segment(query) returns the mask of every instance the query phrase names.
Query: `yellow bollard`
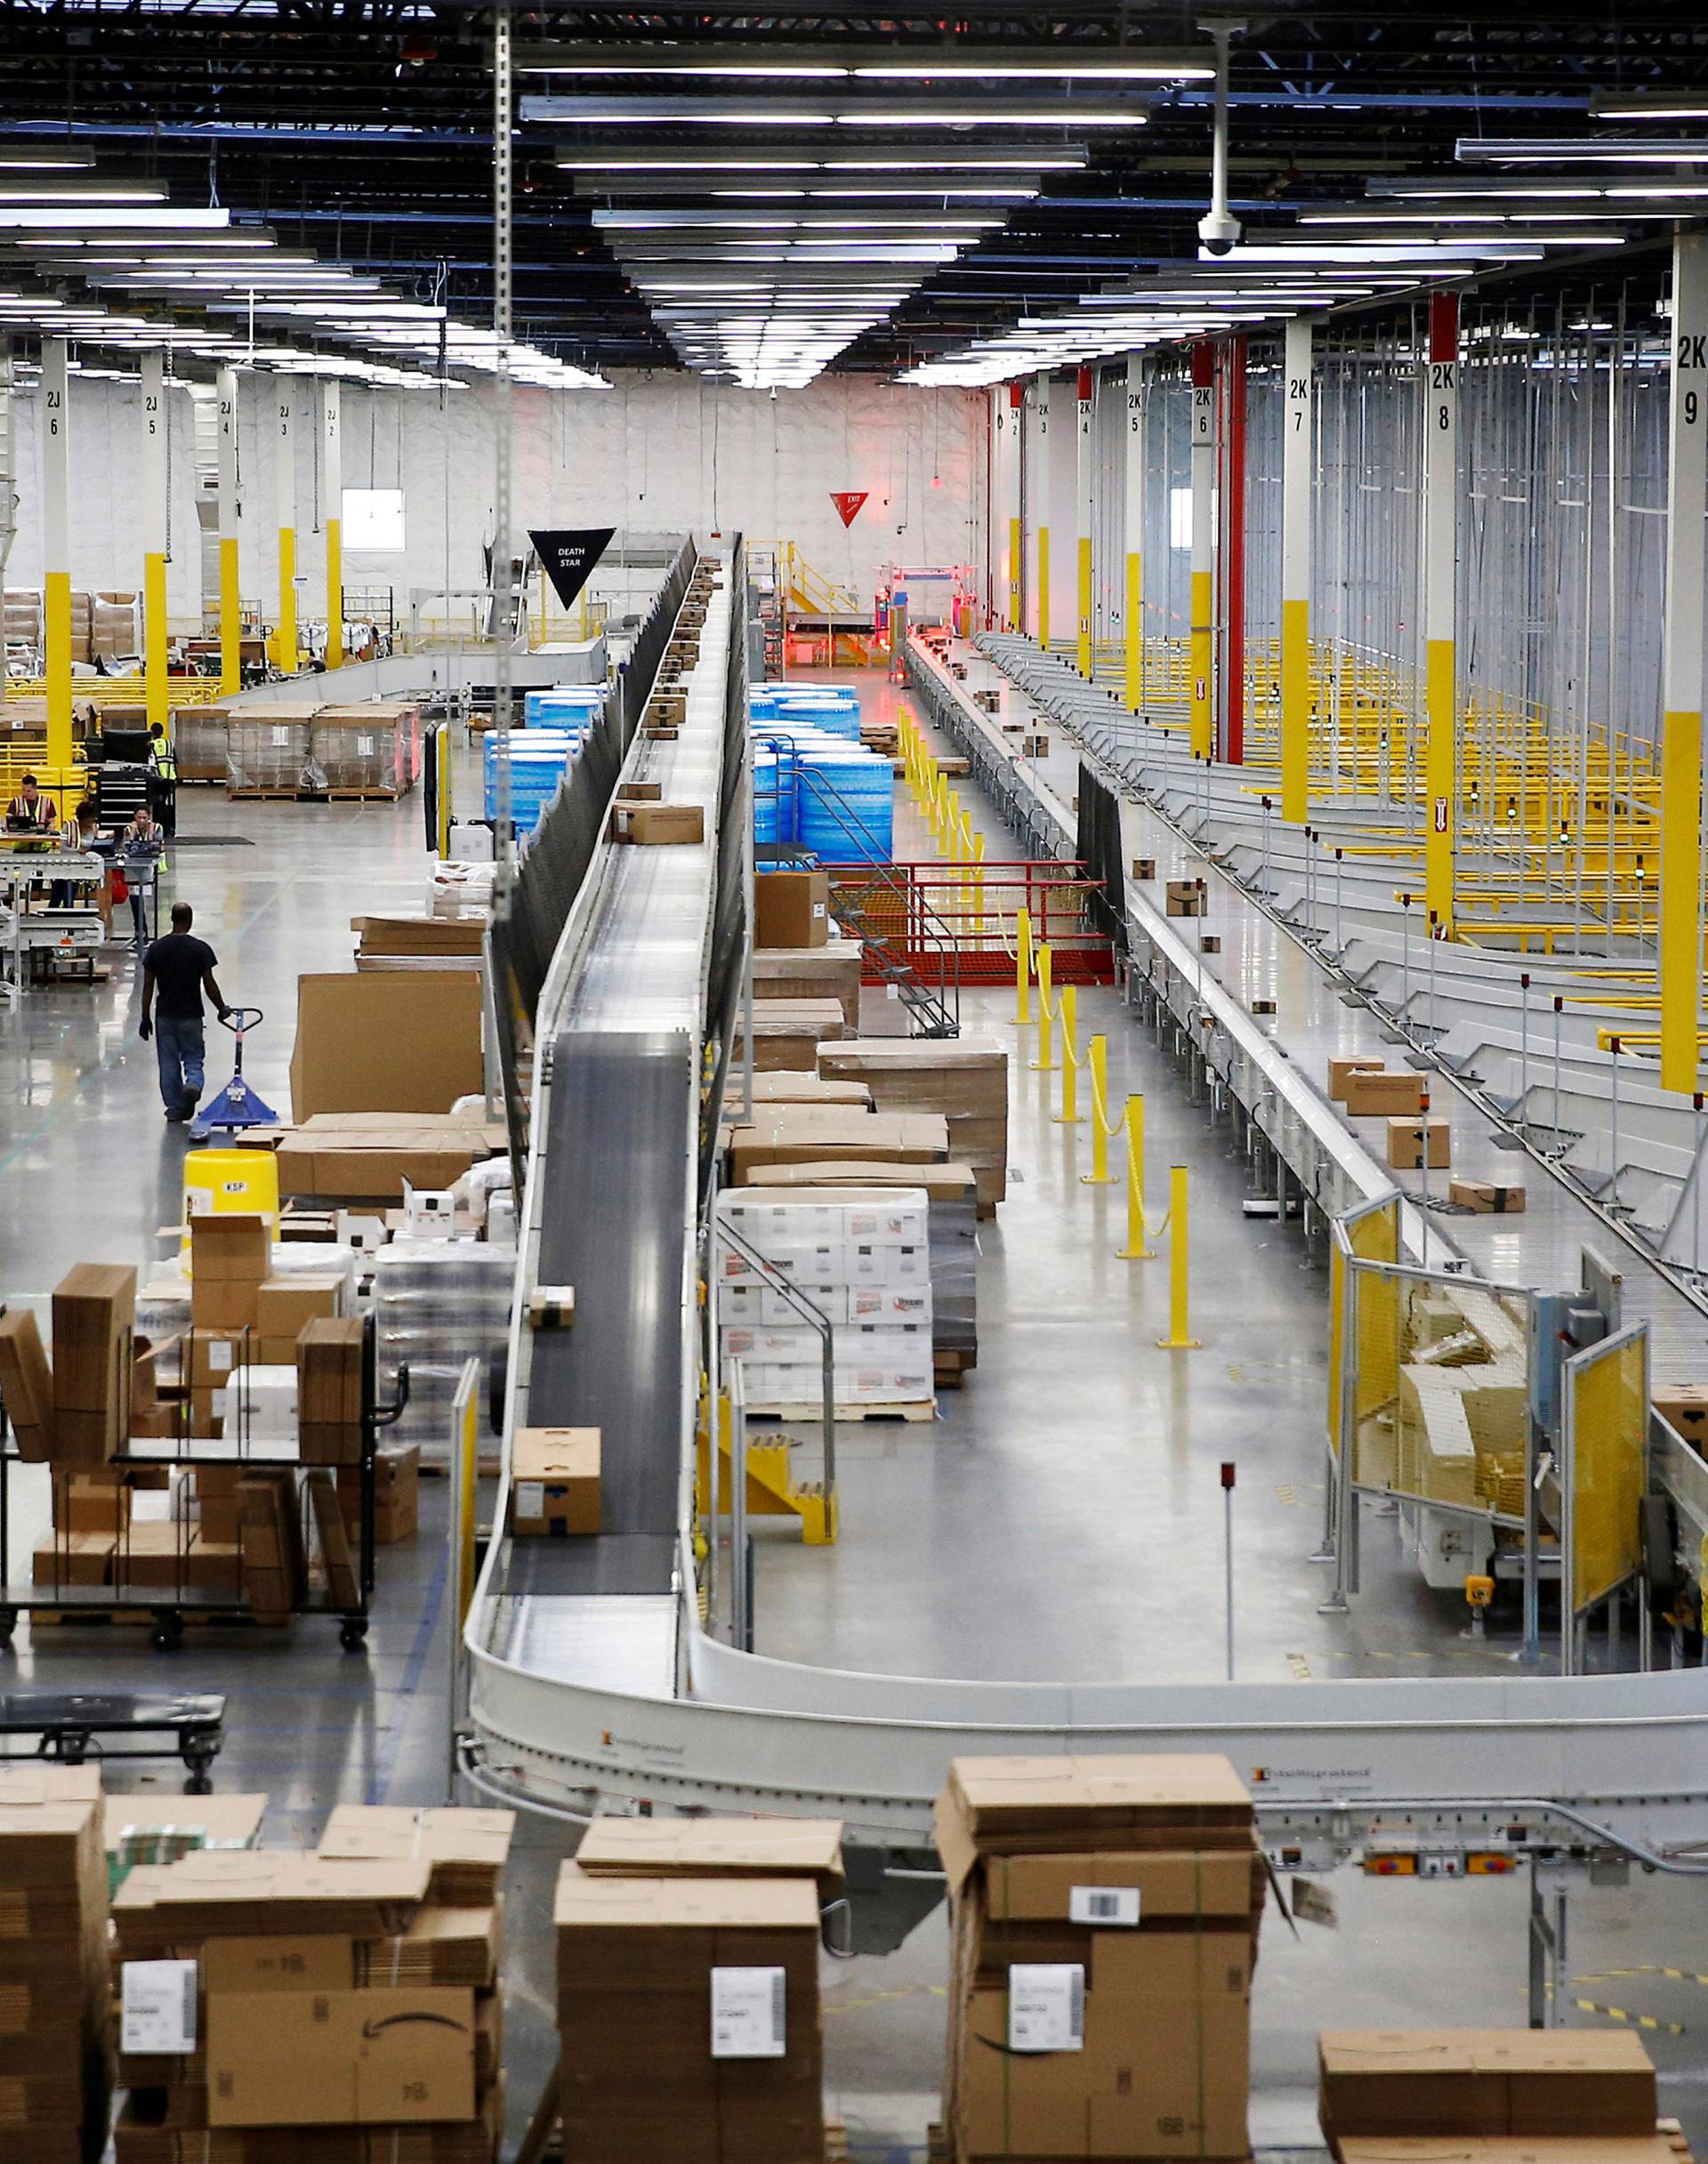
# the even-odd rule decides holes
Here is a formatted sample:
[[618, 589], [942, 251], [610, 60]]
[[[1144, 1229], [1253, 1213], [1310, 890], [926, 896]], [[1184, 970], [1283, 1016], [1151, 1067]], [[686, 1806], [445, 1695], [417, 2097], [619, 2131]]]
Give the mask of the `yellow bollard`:
[[1155, 1251], [1147, 1248], [1144, 1207], [1144, 1116], [1142, 1095], [1135, 1093], [1128, 1095], [1126, 1112], [1128, 1227], [1126, 1245], [1116, 1252], [1120, 1259], [1154, 1259]]
[[1188, 1167], [1177, 1165], [1171, 1168], [1169, 1225], [1170, 1239], [1170, 1335], [1156, 1341], [1160, 1349], [1197, 1349], [1201, 1342], [1189, 1336], [1188, 1318]]
[[986, 849], [985, 837], [981, 831], [972, 835], [973, 885], [973, 913], [971, 930], [982, 947], [987, 930], [983, 865]]
[[1082, 1178], [1082, 1184], [1112, 1184], [1108, 1160], [1108, 1129], [1107, 1123], [1107, 1038], [1101, 1034], [1092, 1035], [1088, 1044], [1088, 1058], [1092, 1078], [1092, 1172]]
[[951, 791], [947, 794], [947, 829], [948, 854], [953, 861], [960, 861], [963, 854], [963, 823], [957, 792]]
[[1032, 1064], [1034, 1070], [1043, 1073], [1053, 1072], [1055, 1064], [1052, 1056], [1052, 1013], [1051, 1001], [1051, 950], [1045, 943], [1036, 949], [1035, 966], [1038, 992], [1038, 1057]]
[[1070, 984], [1062, 987], [1059, 1002], [1063, 1080], [1062, 1088], [1062, 1110], [1056, 1116], [1056, 1123], [1073, 1126], [1081, 1123], [1077, 1102], [1076, 988]]
[[1029, 989], [1033, 966], [1033, 957], [1029, 912], [1022, 907], [1016, 911], [1016, 1021], [1018, 1025], [1027, 1025], [1030, 1019]]

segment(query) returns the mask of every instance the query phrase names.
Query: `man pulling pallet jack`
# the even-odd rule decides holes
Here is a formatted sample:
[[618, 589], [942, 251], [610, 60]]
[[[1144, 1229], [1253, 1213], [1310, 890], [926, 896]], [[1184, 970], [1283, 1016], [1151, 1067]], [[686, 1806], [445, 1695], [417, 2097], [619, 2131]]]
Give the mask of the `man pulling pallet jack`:
[[155, 939], [143, 953], [140, 1037], [155, 1042], [161, 1093], [167, 1122], [177, 1124], [191, 1120], [205, 1084], [204, 990], [222, 1022], [232, 1012], [214, 976], [217, 960], [210, 945], [192, 935], [193, 909], [181, 901], [171, 909], [171, 934]]

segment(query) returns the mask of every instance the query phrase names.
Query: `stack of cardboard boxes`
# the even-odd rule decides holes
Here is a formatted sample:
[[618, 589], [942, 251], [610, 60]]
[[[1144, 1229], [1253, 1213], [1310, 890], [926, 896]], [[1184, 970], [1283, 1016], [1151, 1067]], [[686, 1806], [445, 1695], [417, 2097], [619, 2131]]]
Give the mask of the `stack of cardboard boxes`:
[[[375, 1452], [375, 1535], [377, 1545], [390, 1545], [414, 1538], [418, 1529], [421, 1452], [418, 1444], [385, 1444]], [[359, 1537], [361, 1474], [359, 1467], [340, 1467], [335, 1473], [336, 1486], [345, 1520], [347, 1536], [353, 1549]]]
[[782, 1829], [740, 1821], [593, 1824], [576, 1861], [562, 1865], [556, 1898], [561, 2048], [560, 2100], [565, 2157], [626, 2164], [814, 2164], [825, 2155], [821, 2024], [818, 1972], [821, 1893], [840, 1877], [840, 1827], [816, 1822]]
[[1325, 2031], [1319, 2039], [1319, 2111], [1324, 2135], [1338, 2164], [1532, 2164], [1544, 2155], [1551, 2164], [1599, 2164], [1615, 2155], [1624, 2164], [1670, 2164], [1672, 2152], [1657, 2132], [1656, 2071], [1640, 2039], [1629, 2031], [1461, 2030]]
[[1008, 1158], [1008, 1054], [995, 1041], [972, 1038], [939, 1040], [853, 1039], [820, 1047], [818, 1071], [826, 1079], [859, 1082], [870, 1090], [878, 1115], [939, 1114], [947, 1122], [947, 1156], [972, 1167], [978, 1183], [980, 1214], [990, 1217], [1005, 1196]]
[[951, 1887], [951, 1964], [946, 2117], [956, 2164], [1066, 2158], [1242, 2160], [1248, 2155], [1249, 1997], [1266, 1878], [1248, 1794], [1223, 1758], [1161, 1756], [956, 1760], [936, 1808], [936, 1834]]
[[310, 2156], [323, 2164], [491, 2164], [503, 2120], [502, 2008], [497, 1989], [502, 1871], [512, 1824], [510, 1813], [353, 1810], [334, 1813], [320, 1854], [205, 1851], [131, 1870], [115, 1898], [122, 2081], [130, 2092], [117, 2125], [117, 2164], [275, 2164], [273, 2160]]
[[106, 2131], [111, 2068], [107, 1983], [107, 1870], [97, 1776], [46, 1769], [0, 1785], [0, 2164], [84, 2164], [101, 2156]]

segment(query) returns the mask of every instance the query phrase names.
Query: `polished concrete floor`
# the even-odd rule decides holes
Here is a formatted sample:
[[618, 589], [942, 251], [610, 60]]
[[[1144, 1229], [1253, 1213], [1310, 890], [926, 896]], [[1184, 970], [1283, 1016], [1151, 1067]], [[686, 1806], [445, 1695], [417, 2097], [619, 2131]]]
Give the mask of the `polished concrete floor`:
[[[1214, 1677], [1223, 1658], [1219, 1461], [1236, 1461], [1237, 1657], [1241, 1675], [1421, 1672], [1480, 1653], [1458, 1638], [1459, 1617], [1398, 1566], [1371, 1572], [1371, 1597], [1333, 1630], [1315, 1612], [1320, 1578], [1306, 1560], [1320, 1508], [1325, 1278], [1291, 1231], [1239, 1215], [1247, 1172], [1106, 995], [1083, 1002], [1083, 1026], [1108, 1029], [1114, 1087], [1146, 1091], [1152, 1165], [1192, 1164], [1195, 1353], [1160, 1354], [1167, 1262], [1119, 1262], [1120, 1192], [1081, 1188], [1089, 1146], [1060, 1128], [1015, 1042], [1013, 1191], [986, 1242], [980, 1366], [935, 1427], [843, 1430], [844, 1542], [834, 1554], [768, 1542], [758, 1582], [761, 1643], [772, 1651], [959, 1674]], [[447, 1633], [443, 1485], [426, 1483], [419, 1540], [383, 1552], [375, 1629], [365, 1653], [342, 1653], [330, 1629], [305, 1621], [286, 1634], [193, 1630], [178, 1653], [155, 1653], [139, 1632], [95, 1627], [23, 1633], [0, 1678], [66, 1687], [181, 1685], [227, 1693], [229, 1740], [217, 1785], [268, 1792], [270, 1841], [308, 1844], [338, 1800], [437, 1801], [445, 1795]], [[73, 1260], [144, 1260], [178, 1212], [183, 1137], [162, 1121], [149, 1050], [136, 1041], [132, 962], [118, 952], [104, 986], [37, 994], [0, 1021], [0, 1297], [40, 1302]], [[1333, 2022], [1521, 2023], [1526, 1998], [1523, 1883], [1412, 1884], [1339, 1877], [1337, 1931], [1268, 1919], [1258, 1975], [1253, 2133], [1263, 2145], [1314, 2147], [1314, 2032]], [[348, 966], [351, 914], [414, 905], [423, 877], [418, 807], [229, 805], [217, 792], [187, 790], [166, 894], [192, 901], [230, 995], [268, 1010], [248, 1063], [255, 1086], [285, 1109], [296, 974]], [[946, 1957], [940, 1911], [894, 1956], [826, 1965], [829, 2090], [864, 2160], [914, 2158], [937, 2106]], [[1708, 2136], [1698, 2044], [1703, 1901], [1677, 1881], [1641, 1881], [1575, 1895], [1569, 1999], [1650, 2015], [1685, 2031], [1650, 2031], [1665, 2099], [1699, 2144]], [[569, 1838], [547, 1821], [525, 1822], [507, 1909], [512, 2136], [519, 2133], [552, 2052], [552, 1877]], [[23, 1475], [13, 1568], [45, 1514], [37, 1476]], [[968, 1025], [1011, 1034], [1011, 1002], [994, 994]], [[115, 1769], [114, 1786], [177, 1785], [165, 1766]], [[926, 853], [904, 813], [898, 849]], [[1610, 2018], [1568, 2003], [1569, 2022]]]

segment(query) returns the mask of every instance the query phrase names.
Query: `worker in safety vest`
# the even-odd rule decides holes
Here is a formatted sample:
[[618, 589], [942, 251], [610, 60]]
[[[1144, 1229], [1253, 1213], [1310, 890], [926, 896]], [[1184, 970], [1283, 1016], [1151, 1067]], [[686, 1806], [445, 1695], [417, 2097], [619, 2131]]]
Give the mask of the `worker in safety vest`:
[[175, 833], [175, 797], [177, 773], [175, 749], [163, 725], [156, 722], [149, 725], [149, 798], [154, 815], [168, 838]]

